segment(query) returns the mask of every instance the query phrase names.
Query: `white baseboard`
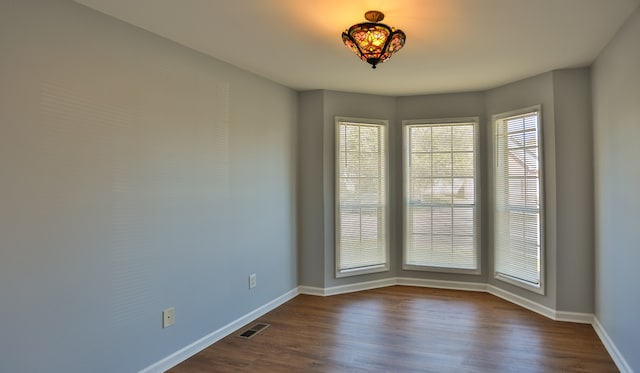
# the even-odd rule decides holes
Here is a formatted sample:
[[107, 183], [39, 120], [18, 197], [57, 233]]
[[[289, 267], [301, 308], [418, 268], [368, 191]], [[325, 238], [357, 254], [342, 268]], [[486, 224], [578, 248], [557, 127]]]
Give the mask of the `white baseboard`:
[[328, 296], [349, 293], [396, 285], [396, 278], [389, 278], [391, 279], [376, 280], [352, 284], [342, 285], [326, 288], [320, 288], [304, 286], [300, 286], [298, 289], [301, 294], [324, 296]]
[[302, 294], [320, 296], [329, 296], [366, 290], [397, 285], [448, 289], [455, 290], [478, 291], [486, 292], [486, 284], [478, 283], [461, 282], [410, 278], [392, 278], [388, 279], [378, 280], [353, 284], [336, 286], [335, 287], [323, 288], [307, 286], [299, 286], [299, 293]]
[[396, 285], [411, 286], [456, 290], [471, 291], [486, 292], [487, 285], [483, 283], [462, 282], [454, 281], [448, 281], [427, 279], [405, 278], [400, 277], [396, 279]]
[[594, 318], [593, 314], [562, 311], [555, 311], [555, 316], [554, 320], [558, 321], [578, 323], [587, 324], [593, 324]]
[[148, 373], [163, 372], [175, 366], [214, 343], [225, 337], [244, 325], [260, 317], [290, 300], [299, 294], [298, 288], [294, 288], [286, 293], [224, 326], [161, 360], [141, 370], [139, 373]]
[[630, 366], [625, 359], [612, 340], [597, 317], [593, 317], [593, 327], [606, 349], [608, 351], [621, 373], [634, 373]]
[[325, 296], [325, 290], [326, 289], [322, 288], [307, 286], [299, 286], [298, 288], [299, 294], [309, 295], [318, 296]]
[[503, 299], [556, 321], [569, 322], [588, 324], [592, 324], [593, 320], [593, 314], [562, 311], [558, 311], [504, 290], [492, 285], [487, 285], [487, 292]]
[[542, 315], [555, 321], [556, 311], [552, 309], [535, 302], [492, 285], [487, 285], [487, 292], [491, 294], [527, 309]]

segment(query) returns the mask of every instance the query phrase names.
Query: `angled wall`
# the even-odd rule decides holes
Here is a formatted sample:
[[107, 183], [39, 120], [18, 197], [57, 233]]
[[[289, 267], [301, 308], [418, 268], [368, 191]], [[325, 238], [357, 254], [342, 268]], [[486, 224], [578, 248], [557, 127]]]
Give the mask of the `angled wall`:
[[556, 146], [557, 236], [557, 282], [556, 286], [557, 296], [556, 310], [590, 313], [594, 312], [594, 250], [593, 227], [594, 223], [593, 206], [593, 146], [591, 104], [591, 85], [589, 68], [559, 70], [553, 71]]

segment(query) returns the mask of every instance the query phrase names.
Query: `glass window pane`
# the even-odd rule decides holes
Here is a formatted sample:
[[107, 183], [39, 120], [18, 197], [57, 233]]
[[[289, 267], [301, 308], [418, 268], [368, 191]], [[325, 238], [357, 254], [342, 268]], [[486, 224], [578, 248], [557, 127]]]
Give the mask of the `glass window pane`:
[[434, 152], [450, 152], [452, 149], [452, 132], [450, 126], [433, 126], [432, 129], [432, 147]]
[[431, 152], [431, 128], [427, 127], [415, 127], [410, 129], [411, 132], [410, 141], [411, 152]]
[[452, 153], [453, 169], [453, 176], [464, 177], [474, 177], [474, 153]]
[[432, 155], [433, 165], [433, 172], [434, 176], [453, 176], [452, 173], [453, 164], [452, 161], [452, 153], [435, 153]]
[[[494, 217], [494, 257], [496, 272], [499, 278], [515, 280], [511, 283], [531, 289], [539, 289], [541, 285], [540, 208], [540, 174], [538, 113], [534, 112], [495, 120], [494, 127], [496, 142], [494, 169]], [[504, 133], [508, 134], [505, 139]]]
[[410, 186], [410, 191], [409, 195], [410, 203], [432, 203], [433, 187], [433, 179], [427, 178], [414, 178]]
[[432, 177], [432, 158], [431, 154], [419, 153], [411, 155], [411, 177]]
[[384, 125], [343, 122], [339, 122], [336, 128], [338, 132], [336, 148], [336, 174], [337, 182], [336, 199], [336, 255], [338, 259], [338, 273], [348, 270], [366, 269], [372, 267], [387, 265], [386, 218], [386, 203], [385, 186], [386, 180], [384, 136]]
[[457, 178], [453, 180], [452, 189], [453, 204], [475, 204], [475, 191], [474, 182], [473, 178]]
[[406, 186], [407, 204], [405, 208], [405, 264], [414, 266], [437, 267], [441, 270], [474, 270], [478, 268], [476, 243], [474, 238], [476, 225], [475, 206], [476, 181], [475, 176], [475, 149], [476, 123], [436, 123], [409, 125], [405, 134], [407, 143], [405, 164], [408, 181]]
[[452, 150], [455, 152], [464, 151], [473, 152], [474, 148], [474, 125], [460, 125], [452, 127]]

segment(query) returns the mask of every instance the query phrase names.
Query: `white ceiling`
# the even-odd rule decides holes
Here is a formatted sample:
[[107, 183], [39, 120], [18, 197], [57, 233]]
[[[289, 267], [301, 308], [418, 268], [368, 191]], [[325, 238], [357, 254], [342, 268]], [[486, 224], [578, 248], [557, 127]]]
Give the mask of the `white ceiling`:
[[[388, 95], [407, 95], [482, 90], [555, 69], [588, 66], [638, 5], [637, 0], [323, 0], [75, 0], [75, 1], [194, 49], [297, 90], [322, 89]], [[371, 8], [386, 13], [384, 23], [403, 30], [408, 36], [404, 49], [374, 70], [360, 60], [341, 43], [341, 32], [352, 24], [364, 21], [363, 13]]]

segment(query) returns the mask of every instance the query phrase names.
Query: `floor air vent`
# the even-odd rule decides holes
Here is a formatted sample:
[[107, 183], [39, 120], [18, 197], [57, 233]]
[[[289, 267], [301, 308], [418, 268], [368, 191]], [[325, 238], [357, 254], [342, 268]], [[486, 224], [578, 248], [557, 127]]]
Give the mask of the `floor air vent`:
[[238, 336], [245, 339], [249, 339], [253, 337], [271, 325], [268, 324], [260, 323], [254, 325], [249, 329], [243, 332]]

